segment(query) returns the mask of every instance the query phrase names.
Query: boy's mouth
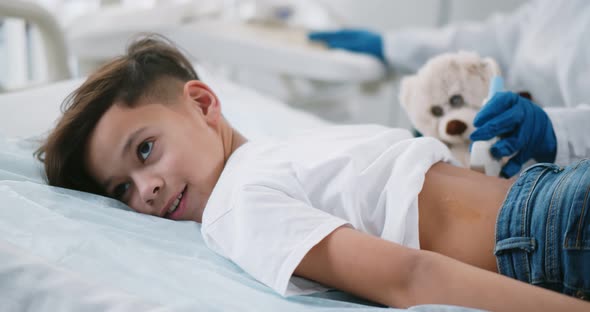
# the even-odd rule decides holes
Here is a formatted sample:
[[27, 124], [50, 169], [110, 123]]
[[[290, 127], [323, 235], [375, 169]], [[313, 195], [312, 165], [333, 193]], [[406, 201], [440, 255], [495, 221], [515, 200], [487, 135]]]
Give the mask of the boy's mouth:
[[181, 208], [182, 204], [184, 204], [184, 200], [183, 200], [186, 189], [186, 185], [185, 187], [177, 196], [169, 206], [164, 216], [164, 218], [172, 219], [176, 219], [179, 216]]

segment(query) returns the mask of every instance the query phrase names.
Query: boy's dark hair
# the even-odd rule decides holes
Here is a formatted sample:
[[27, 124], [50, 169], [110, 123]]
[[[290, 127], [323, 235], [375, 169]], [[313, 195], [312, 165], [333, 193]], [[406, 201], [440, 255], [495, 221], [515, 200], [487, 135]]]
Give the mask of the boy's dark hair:
[[103, 114], [114, 104], [132, 107], [140, 102], [156, 100], [166, 104], [178, 96], [178, 83], [199, 79], [190, 62], [164, 37], [156, 35], [148, 35], [137, 39], [129, 45], [126, 54], [110, 61], [89, 76], [87, 80], [64, 100], [61, 107], [63, 115], [42, 145], [35, 154], [44, 164], [47, 181], [50, 185], [105, 195], [104, 191], [88, 173], [85, 164], [85, 154], [88, 139]]

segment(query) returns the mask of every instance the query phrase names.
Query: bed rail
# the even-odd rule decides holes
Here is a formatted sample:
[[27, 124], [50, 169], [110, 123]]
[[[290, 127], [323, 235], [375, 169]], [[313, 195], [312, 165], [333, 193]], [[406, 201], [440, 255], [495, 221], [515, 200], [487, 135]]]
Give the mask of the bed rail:
[[0, 16], [24, 19], [36, 25], [40, 32], [42, 39], [42, 43], [45, 47], [47, 62], [47, 77], [49, 81], [56, 81], [72, 78], [67, 61], [68, 57], [64, 34], [61, 28], [51, 13], [40, 5], [29, 1], [0, 0]]

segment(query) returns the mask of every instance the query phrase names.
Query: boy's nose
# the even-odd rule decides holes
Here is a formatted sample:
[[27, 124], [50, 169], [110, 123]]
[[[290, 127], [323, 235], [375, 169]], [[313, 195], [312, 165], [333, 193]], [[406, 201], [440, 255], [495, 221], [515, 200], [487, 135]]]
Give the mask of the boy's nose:
[[154, 205], [158, 197], [163, 184], [162, 179], [152, 176], [147, 176], [143, 176], [138, 178], [136, 183], [140, 197], [142, 202], [147, 204], [150, 206]]
[[[152, 198], [147, 199], [146, 202], [147, 204], [152, 205], [154, 204], [154, 200], [156, 196], [159, 191], [160, 187], [156, 186], [153, 190], [151, 194], [152, 196], [153, 194]], [[145, 196], [146, 198], [151, 196]]]

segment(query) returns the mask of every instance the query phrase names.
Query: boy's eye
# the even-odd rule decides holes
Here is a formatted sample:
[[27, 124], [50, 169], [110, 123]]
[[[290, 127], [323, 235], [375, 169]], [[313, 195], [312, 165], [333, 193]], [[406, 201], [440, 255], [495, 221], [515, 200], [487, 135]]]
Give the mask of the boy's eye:
[[131, 183], [121, 183], [114, 188], [113, 192], [113, 196], [116, 200], [117, 199], [121, 200], [129, 188], [130, 184]]
[[144, 141], [138, 146], [137, 150], [137, 154], [140, 159], [140, 160], [145, 161], [150, 156], [154, 142], [152, 141]]

